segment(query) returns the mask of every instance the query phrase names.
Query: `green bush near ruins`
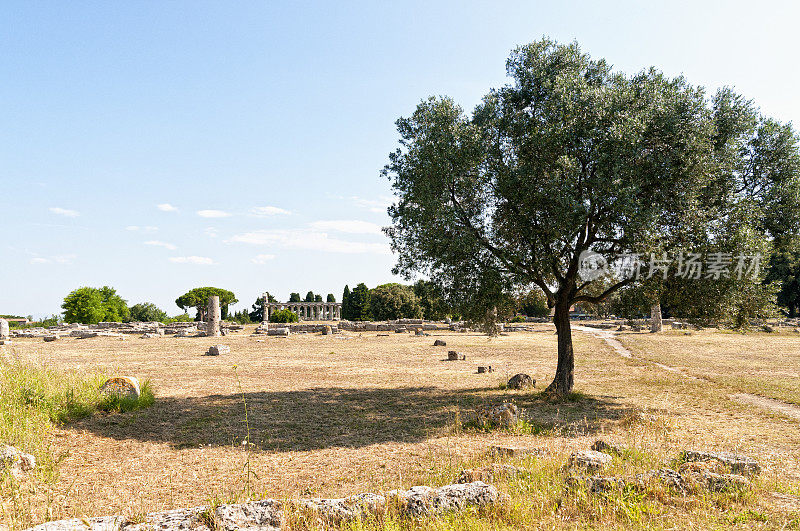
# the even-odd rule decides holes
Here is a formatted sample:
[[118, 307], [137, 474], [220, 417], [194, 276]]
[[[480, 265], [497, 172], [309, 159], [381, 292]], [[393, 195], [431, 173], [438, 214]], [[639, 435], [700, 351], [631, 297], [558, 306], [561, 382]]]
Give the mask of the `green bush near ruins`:
[[283, 309], [272, 313], [269, 317], [269, 322], [276, 323], [291, 323], [298, 322], [298, 315], [295, 313], [287, 309]]
[[107, 286], [100, 288], [82, 287], [73, 291], [65, 297], [61, 307], [64, 311], [64, 320], [69, 323], [95, 324], [102, 321], [111, 322], [122, 322], [130, 320], [130, 311], [125, 300], [118, 296], [115, 289]]
[[411, 288], [397, 283], [388, 283], [376, 287], [370, 290], [369, 299], [370, 312], [374, 319], [381, 321], [405, 318], [423, 318], [423, 310], [419, 300]]

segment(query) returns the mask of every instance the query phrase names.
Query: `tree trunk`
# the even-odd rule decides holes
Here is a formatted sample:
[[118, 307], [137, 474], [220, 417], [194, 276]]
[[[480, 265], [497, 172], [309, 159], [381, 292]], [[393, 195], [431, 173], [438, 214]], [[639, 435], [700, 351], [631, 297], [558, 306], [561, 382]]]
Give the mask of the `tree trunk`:
[[651, 332], [661, 332], [663, 328], [662, 317], [661, 311], [660, 302], [657, 302], [651, 306]]
[[553, 381], [546, 390], [546, 392], [558, 395], [564, 395], [572, 391], [573, 387], [574, 361], [574, 356], [571, 332], [571, 327], [569, 315], [569, 302], [559, 301], [556, 304], [553, 320], [556, 328], [558, 347], [558, 361], [556, 373]]

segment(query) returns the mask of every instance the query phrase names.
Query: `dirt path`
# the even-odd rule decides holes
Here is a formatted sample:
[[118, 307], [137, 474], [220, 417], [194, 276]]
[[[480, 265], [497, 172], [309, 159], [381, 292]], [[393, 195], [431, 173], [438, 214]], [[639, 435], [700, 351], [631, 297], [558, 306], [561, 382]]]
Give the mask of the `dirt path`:
[[[800, 421], [800, 406], [795, 405], [756, 395], [745, 393], [739, 393], [728, 396], [733, 400], [751, 405], [787, 416]], [[628, 349], [616, 338], [616, 334], [612, 331], [594, 328], [588, 326], [578, 325], [573, 325], [573, 329], [590, 334], [604, 341], [623, 357], [630, 358], [634, 357], [629, 349]], [[709, 382], [710, 380], [693, 376], [677, 368], [648, 360], [645, 360], [664, 370], [676, 373], [688, 378]]]

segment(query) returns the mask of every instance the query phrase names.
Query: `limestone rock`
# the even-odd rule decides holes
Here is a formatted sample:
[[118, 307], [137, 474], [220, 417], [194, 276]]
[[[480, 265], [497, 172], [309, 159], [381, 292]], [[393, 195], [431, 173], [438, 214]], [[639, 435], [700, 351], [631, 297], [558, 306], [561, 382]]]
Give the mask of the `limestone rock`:
[[639, 484], [653, 482], [657, 482], [685, 493], [685, 482], [681, 474], [674, 470], [669, 468], [661, 468], [659, 469], [653, 470], [640, 474], [635, 477], [635, 482]]
[[310, 518], [316, 524], [323, 528], [359, 518], [364, 518], [385, 513], [387, 504], [385, 496], [371, 493], [365, 493], [344, 498], [334, 499], [315, 499], [301, 500], [299, 504], [301, 510], [305, 517]]
[[611, 490], [624, 488], [627, 483], [625, 479], [612, 476], [593, 476], [587, 479], [587, 483], [588, 491], [596, 493], [607, 492]]
[[591, 450], [611, 454], [615, 454], [619, 455], [621, 452], [620, 448], [617, 446], [600, 439], [598, 439], [591, 445]]
[[43, 339], [46, 342], [53, 342], [58, 340], [60, 336], [56, 335], [50, 335], [48, 336], [44, 336]]
[[121, 530], [126, 522], [125, 518], [121, 516], [108, 516], [106, 517], [100, 517], [62, 520], [44, 523], [28, 529], [27, 531], [112, 531]]
[[0, 340], [9, 340], [10, 330], [8, 320], [0, 318]]
[[230, 347], [226, 345], [219, 344], [217, 345], [213, 345], [207, 350], [206, 355], [211, 356], [217, 356], [221, 354], [229, 354], [231, 351]]
[[506, 386], [510, 389], [523, 389], [533, 387], [535, 387], [536, 381], [528, 375], [523, 373], [519, 373], [510, 378]]
[[12, 476], [18, 479], [25, 475], [25, 473], [35, 468], [36, 461], [34, 456], [24, 452], [13, 446], [4, 445], [0, 447], [0, 463], [8, 469]]
[[747, 456], [723, 452], [713, 452], [693, 450], [687, 450], [681, 453], [682, 460], [686, 462], [716, 462], [732, 473], [750, 477], [758, 475], [761, 471], [761, 467], [757, 461]]
[[477, 371], [478, 374], [489, 373], [493, 372], [492, 366], [478, 366]]
[[611, 463], [612, 459], [610, 455], [592, 450], [579, 450], [572, 454], [569, 461], [569, 466], [573, 468], [578, 468], [593, 472], [601, 470]]
[[503, 427], [505, 428], [513, 426], [519, 419], [519, 410], [515, 404], [511, 403], [503, 403], [499, 405], [493, 405], [487, 406], [478, 412], [477, 419], [477, 423], [482, 426], [489, 427]]
[[282, 505], [279, 501], [268, 499], [265, 500], [247, 503], [222, 505], [218, 506], [215, 510], [216, 523], [214, 531], [232, 531], [242, 529], [247, 529], [265, 531], [280, 531], [282, 516]]
[[432, 346], [446, 346], [446, 342], [444, 340], [438, 339], [434, 341], [434, 345]]
[[138, 399], [140, 395], [140, 386], [137, 378], [125, 376], [115, 377], [110, 378], [101, 386], [100, 391], [104, 393], [118, 395], [116, 396]]
[[500, 496], [496, 488], [483, 482], [478, 481], [473, 483], [447, 485], [437, 488], [422, 486], [413, 487], [406, 491], [391, 491], [386, 495], [387, 503], [390, 507], [397, 507], [401, 513], [411, 516], [420, 516], [454, 510], [459, 510], [472, 506], [480, 507], [495, 504], [499, 501]]
[[144, 522], [133, 524], [127, 524], [123, 526], [122, 531], [143, 531], [172, 530], [211, 531], [210, 524], [204, 516], [208, 511], [207, 507], [202, 506], [188, 509], [178, 509], [160, 512], [150, 513], [145, 516]]
[[282, 327], [280, 328], [269, 328], [267, 334], [269, 336], [288, 337], [290, 334], [289, 328]]
[[462, 353], [455, 351], [448, 351], [448, 356], [447, 360], [450, 361], [456, 361], [461, 360], [463, 361], [467, 358]]
[[415, 336], [425, 336], [425, 334], [422, 329], [417, 329], [415, 332]]

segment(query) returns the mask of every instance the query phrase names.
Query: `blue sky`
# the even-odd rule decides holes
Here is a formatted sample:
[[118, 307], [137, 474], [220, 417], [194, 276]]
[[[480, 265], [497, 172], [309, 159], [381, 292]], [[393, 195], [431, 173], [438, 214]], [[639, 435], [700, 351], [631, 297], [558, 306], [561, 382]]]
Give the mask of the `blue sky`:
[[505, 84], [504, 62], [513, 47], [546, 36], [562, 41], [578, 40], [584, 50], [629, 74], [652, 65], [711, 89], [731, 84], [778, 120], [800, 122], [796, 36], [800, 10], [793, 2], [438, 2], [100, 2], [5, 1], [0, 8], [0, 227], [0, 313], [44, 315], [58, 312], [62, 298], [75, 287], [111, 285], [131, 304], [151, 300], [172, 314], [180, 312], [173, 299], [194, 286], [213, 285], [234, 291], [245, 308], [266, 290], [285, 300], [290, 291], [332, 293], [340, 298], [343, 285], [364, 282], [371, 286], [392, 280], [393, 259], [379, 227], [388, 223], [389, 183], [378, 175], [398, 140], [393, 122], [429, 95], [450, 95], [469, 110], [490, 88]]

